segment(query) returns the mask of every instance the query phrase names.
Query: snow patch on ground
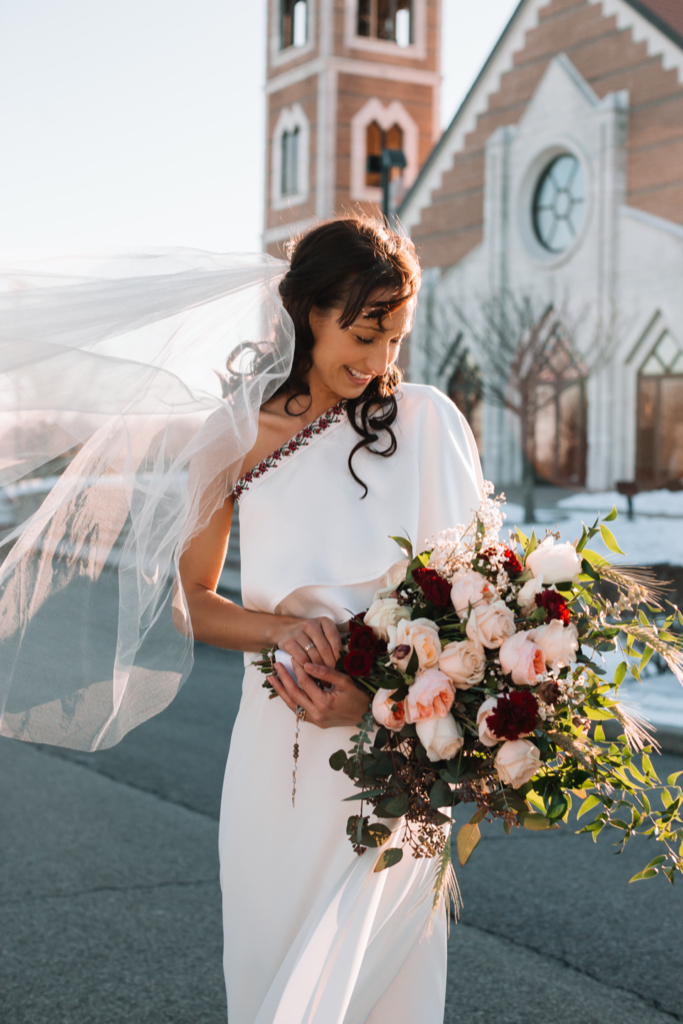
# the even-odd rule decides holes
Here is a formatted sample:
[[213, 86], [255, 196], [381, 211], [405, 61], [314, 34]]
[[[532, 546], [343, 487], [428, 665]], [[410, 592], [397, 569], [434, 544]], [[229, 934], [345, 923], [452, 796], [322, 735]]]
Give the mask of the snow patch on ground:
[[[626, 513], [628, 509], [627, 498], [616, 491], [577, 493], [558, 501], [558, 509], [570, 511], [598, 511], [605, 515], [614, 507], [621, 513]], [[683, 491], [673, 491], [663, 489], [639, 493], [633, 497], [633, 509], [636, 514], [660, 516], [683, 516]]]

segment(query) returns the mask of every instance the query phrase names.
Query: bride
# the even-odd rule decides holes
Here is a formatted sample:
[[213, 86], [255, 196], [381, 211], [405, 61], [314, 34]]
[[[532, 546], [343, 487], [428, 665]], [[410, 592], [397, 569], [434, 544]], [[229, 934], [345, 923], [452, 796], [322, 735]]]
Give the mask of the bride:
[[[353, 218], [326, 223], [310, 231], [296, 245], [279, 291], [296, 330], [292, 373], [260, 410], [257, 436], [232, 493], [180, 558], [180, 573], [195, 639], [246, 653], [242, 700], [233, 732], [223, 791], [219, 841], [225, 936], [224, 962], [230, 1024], [416, 1024], [442, 1024], [446, 979], [446, 920], [426, 935], [432, 862], [406, 858], [389, 872], [373, 873], [377, 850], [358, 857], [345, 837], [349, 781], [331, 772], [327, 759], [338, 748], [348, 748], [354, 727], [368, 708], [368, 697], [335, 668], [345, 621], [367, 608], [399, 552], [389, 535], [403, 532], [419, 544], [442, 528], [468, 521], [479, 500], [481, 474], [471, 431], [452, 403], [432, 387], [402, 384], [397, 359], [412, 322], [420, 274], [412, 243], [372, 221]], [[243, 609], [216, 594], [236, 500], [240, 515]], [[249, 653], [273, 646], [290, 655], [295, 678], [280, 663], [270, 681], [282, 700], [270, 701]], [[292, 808], [290, 766], [295, 717], [301, 718], [296, 801]]]
[[[405, 857], [391, 869], [375, 873], [376, 849], [358, 857], [345, 835], [351, 786], [327, 764], [332, 752], [347, 748], [368, 700], [335, 665], [346, 622], [367, 608], [401, 555], [391, 535], [408, 536], [418, 548], [443, 528], [469, 522], [480, 497], [481, 471], [471, 431], [451, 401], [432, 387], [402, 383], [397, 361], [414, 316], [421, 273], [412, 243], [374, 220], [352, 217], [315, 226], [294, 246], [289, 267], [266, 256], [224, 257], [182, 250], [114, 260], [62, 261], [0, 273], [0, 485], [16, 496], [37, 494], [35, 472], [46, 496], [39, 508], [0, 540], [0, 735], [94, 751], [113, 745], [128, 731], [167, 706], [191, 671], [193, 639], [246, 653], [243, 689], [225, 776], [219, 839], [229, 1024], [442, 1024], [446, 981], [446, 921], [430, 919], [435, 862]], [[217, 595], [235, 502], [239, 505], [243, 608]], [[280, 699], [270, 700], [253, 657], [265, 647], [291, 656], [291, 676], [281, 662], [270, 681]], [[292, 798], [292, 745], [297, 724], [299, 748], [295, 803]]]

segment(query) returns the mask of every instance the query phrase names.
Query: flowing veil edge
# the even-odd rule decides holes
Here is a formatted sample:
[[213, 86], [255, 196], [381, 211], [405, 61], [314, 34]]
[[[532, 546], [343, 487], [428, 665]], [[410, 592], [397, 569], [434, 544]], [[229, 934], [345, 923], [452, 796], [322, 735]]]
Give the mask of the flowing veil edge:
[[[192, 633], [178, 570], [179, 555], [231, 493], [245, 453], [255, 444], [259, 408], [290, 374], [294, 329], [276, 290], [287, 265], [266, 255], [233, 256], [172, 249], [142, 255], [40, 261], [0, 269], [0, 485], [19, 511], [38, 474], [47, 493], [40, 506], [13, 526], [0, 543], [0, 735], [87, 750], [106, 748], [169, 704], [192, 669]], [[47, 475], [55, 458], [66, 468], [53, 478]]]

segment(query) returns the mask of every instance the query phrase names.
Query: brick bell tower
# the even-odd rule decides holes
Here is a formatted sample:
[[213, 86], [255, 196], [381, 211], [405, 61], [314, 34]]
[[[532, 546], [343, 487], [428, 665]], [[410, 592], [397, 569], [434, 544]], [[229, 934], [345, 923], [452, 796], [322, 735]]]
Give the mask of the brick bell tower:
[[382, 201], [379, 173], [368, 171], [368, 156], [378, 156], [384, 148], [404, 150], [406, 167], [391, 169], [391, 203], [395, 207], [416, 176], [440, 133], [439, 114], [441, 0], [268, 0], [266, 180], [264, 250], [280, 256], [289, 237], [330, 216], [354, 210], [379, 213]]

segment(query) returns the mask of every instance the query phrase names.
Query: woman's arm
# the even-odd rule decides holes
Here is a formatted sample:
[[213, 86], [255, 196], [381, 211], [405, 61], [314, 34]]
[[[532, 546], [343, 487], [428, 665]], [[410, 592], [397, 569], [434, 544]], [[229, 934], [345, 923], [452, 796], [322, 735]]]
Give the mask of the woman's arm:
[[[333, 670], [340, 652], [341, 640], [337, 627], [330, 618], [306, 619], [251, 611], [243, 608], [216, 593], [228, 545], [234, 500], [231, 496], [212, 517], [205, 529], [194, 538], [180, 559], [180, 574], [195, 639], [221, 648], [257, 652], [266, 647], [276, 646], [292, 655], [299, 687], [281, 665], [277, 665], [277, 675], [270, 678], [273, 685], [291, 711], [303, 706], [307, 721], [322, 728], [356, 724], [367, 708], [368, 696], [357, 688], [348, 676]], [[317, 684], [317, 679], [326, 685], [324, 692]]]
[[307, 619], [250, 611], [219, 595], [216, 590], [227, 552], [234, 502], [231, 495], [222, 507], [215, 512], [204, 530], [194, 537], [180, 559], [180, 574], [195, 639], [218, 647], [242, 651], [257, 652], [266, 647], [277, 646], [286, 651], [302, 665], [311, 662], [334, 667], [340, 651], [340, 634], [334, 622], [328, 618]]

